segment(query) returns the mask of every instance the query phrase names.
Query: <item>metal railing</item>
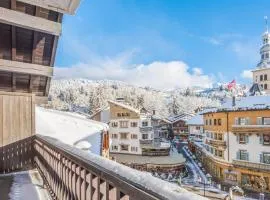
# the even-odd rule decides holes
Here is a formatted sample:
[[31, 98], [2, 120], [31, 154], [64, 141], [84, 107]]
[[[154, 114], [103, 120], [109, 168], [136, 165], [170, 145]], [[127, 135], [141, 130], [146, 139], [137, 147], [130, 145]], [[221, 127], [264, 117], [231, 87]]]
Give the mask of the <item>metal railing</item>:
[[142, 132], [148, 132], [153, 131], [153, 127], [139, 127], [141, 133]]
[[261, 170], [266, 171], [270, 171], [270, 164], [260, 163], [255, 163], [247, 161], [241, 160], [233, 160], [233, 165], [240, 167], [242, 167], [250, 169]]

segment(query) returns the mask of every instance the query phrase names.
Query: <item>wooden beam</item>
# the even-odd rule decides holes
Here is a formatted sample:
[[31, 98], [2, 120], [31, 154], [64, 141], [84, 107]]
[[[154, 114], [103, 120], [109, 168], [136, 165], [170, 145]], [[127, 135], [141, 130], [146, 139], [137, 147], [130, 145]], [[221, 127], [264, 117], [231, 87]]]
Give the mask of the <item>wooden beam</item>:
[[20, 73], [37, 75], [46, 76], [50, 77], [53, 76], [53, 68], [51, 67], [41, 65], [26, 63], [21, 62], [13, 61], [8, 60], [0, 59], [0, 70], [3, 71], [16, 72]]
[[48, 96], [50, 87], [51, 78], [49, 77], [48, 77], [46, 82], [46, 86], [44, 94], [44, 96]]
[[11, 32], [12, 36], [12, 60], [14, 60], [15, 62], [16, 58], [16, 27], [14, 26], [12, 26], [12, 34]]
[[16, 92], [16, 74], [14, 73], [12, 73], [12, 92]]
[[30, 75], [29, 84], [29, 93], [32, 93], [33, 87], [33, 77], [34, 76]]
[[18, 1], [26, 3], [33, 5], [39, 6], [47, 9], [62, 13], [74, 14], [79, 5], [80, 1], [81, 0], [18, 0]]
[[8, 24], [10, 25], [28, 29], [45, 33], [58, 36], [61, 34], [62, 25], [60, 23], [47, 20], [39, 17], [33, 16], [27, 14], [12, 10], [0, 7], [0, 23]]
[[58, 36], [54, 36], [54, 39], [52, 52], [51, 56], [50, 65], [52, 68], [54, 66], [56, 54], [58, 43], [59, 36], [58, 38]]

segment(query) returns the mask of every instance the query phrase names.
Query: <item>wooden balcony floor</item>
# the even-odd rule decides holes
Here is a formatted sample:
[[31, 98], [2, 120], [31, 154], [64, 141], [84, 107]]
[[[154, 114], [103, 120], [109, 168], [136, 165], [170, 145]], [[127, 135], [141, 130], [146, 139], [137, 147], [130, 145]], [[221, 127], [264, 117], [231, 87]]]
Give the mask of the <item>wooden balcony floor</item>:
[[37, 200], [46, 200], [50, 199], [46, 189], [44, 187], [43, 189], [42, 180], [39, 174], [36, 170], [32, 170], [30, 171], [21, 172], [3, 175], [0, 175], [0, 188], [1, 200], [14, 200], [18, 199]]

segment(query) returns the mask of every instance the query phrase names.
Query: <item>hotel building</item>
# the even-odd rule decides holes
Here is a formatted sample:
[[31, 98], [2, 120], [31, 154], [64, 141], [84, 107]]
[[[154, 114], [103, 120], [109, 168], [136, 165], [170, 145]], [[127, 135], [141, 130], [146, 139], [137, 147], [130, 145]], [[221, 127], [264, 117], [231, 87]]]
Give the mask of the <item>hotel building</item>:
[[191, 148], [196, 154], [196, 156], [200, 159], [207, 171], [212, 175], [214, 179], [226, 185], [238, 185], [248, 190], [265, 191], [270, 192], [270, 96], [251, 96], [238, 100], [235, 99], [231, 102], [225, 103], [221, 108], [205, 111], [203, 115], [204, 119], [205, 138], [203, 143], [193, 142]]

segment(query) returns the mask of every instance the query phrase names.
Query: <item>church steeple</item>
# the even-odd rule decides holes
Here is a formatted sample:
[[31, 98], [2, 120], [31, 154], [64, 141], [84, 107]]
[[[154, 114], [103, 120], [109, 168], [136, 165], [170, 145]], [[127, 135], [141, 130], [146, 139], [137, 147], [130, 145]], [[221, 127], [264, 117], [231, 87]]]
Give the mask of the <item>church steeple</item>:
[[263, 33], [262, 38], [262, 42], [263, 42], [262, 46], [260, 50], [261, 59], [257, 66], [257, 68], [266, 68], [270, 67], [270, 34], [268, 30], [268, 20], [267, 16], [265, 17], [266, 31]]

